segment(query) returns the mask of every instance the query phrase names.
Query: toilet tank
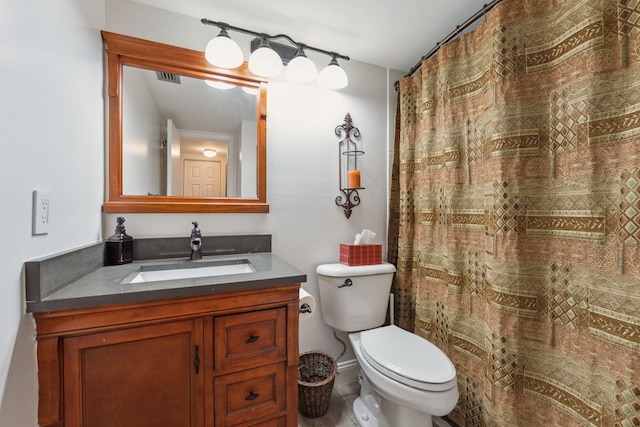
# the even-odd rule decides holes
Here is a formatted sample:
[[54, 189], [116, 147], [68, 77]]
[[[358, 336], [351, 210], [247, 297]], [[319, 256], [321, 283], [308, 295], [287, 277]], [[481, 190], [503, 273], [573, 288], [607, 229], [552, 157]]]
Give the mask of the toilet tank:
[[381, 326], [385, 321], [393, 275], [396, 270], [392, 264], [383, 263], [374, 265], [358, 266], [349, 266], [341, 264], [327, 264], [319, 265], [316, 270], [319, 283], [319, 296], [322, 314], [325, 323], [338, 330], [348, 332], [360, 331]]

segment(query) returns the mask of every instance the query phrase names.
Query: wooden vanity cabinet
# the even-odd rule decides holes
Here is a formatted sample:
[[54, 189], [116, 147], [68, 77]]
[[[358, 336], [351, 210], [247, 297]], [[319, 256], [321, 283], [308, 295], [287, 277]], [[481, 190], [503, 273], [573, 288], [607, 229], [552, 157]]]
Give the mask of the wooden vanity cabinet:
[[37, 328], [39, 381], [39, 425], [50, 427], [130, 427], [212, 427], [235, 426], [260, 427], [297, 427], [298, 303], [299, 283], [256, 291], [244, 291], [139, 303], [116, 304], [89, 309], [79, 309], [34, 313]]

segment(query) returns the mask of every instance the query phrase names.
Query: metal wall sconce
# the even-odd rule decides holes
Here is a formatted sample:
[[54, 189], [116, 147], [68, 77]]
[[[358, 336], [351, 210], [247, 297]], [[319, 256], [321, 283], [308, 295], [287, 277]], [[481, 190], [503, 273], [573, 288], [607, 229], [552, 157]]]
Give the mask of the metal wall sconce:
[[364, 151], [358, 149], [357, 143], [352, 138], [360, 138], [360, 132], [358, 128], [353, 126], [351, 116], [347, 112], [343, 124], [336, 127], [335, 132], [336, 135], [343, 138], [339, 143], [339, 188], [342, 194], [335, 198], [335, 202], [338, 206], [343, 207], [345, 216], [350, 219], [352, 208], [360, 204], [360, 198], [357, 190], [364, 190], [361, 182]]

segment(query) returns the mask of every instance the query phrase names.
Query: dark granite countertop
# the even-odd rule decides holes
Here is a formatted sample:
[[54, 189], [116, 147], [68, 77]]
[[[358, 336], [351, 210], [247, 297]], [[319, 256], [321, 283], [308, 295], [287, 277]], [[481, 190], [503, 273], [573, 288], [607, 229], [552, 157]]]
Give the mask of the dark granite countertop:
[[[150, 259], [117, 266], [99, 266], [67, 284], [37, 298], [27, 299], [27, 312], [42, 312], [99, 306], [119, 303], [148, 301], [181, 297], [204, 295], [223, 292], [266, 288], [275, 286], [300, 283], [306, 281], [306, 275], [299, 270], [270, 252], [238, 253], [224, 255], [204, 256], [202, 260], [192, 262], [187, 258]], [[192, 266], [199, 263], [207, 263], [211, 261], [232, 261], [234, 260], [247, 260], [257, 271], [248, 273], [136, 283], [127, 283], [127, 278], [142, 267], [159, 265]]]

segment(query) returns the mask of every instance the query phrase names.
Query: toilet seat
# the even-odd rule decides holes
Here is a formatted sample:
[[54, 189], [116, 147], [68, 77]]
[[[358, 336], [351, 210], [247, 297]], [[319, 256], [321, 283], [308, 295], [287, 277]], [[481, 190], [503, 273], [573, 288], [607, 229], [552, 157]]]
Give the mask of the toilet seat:
[[456, 370], [449, 358], [435, 345], [419, 336], [401, 329], [394, 325], [387, 326], [360, 332], [360, 348], [365, 359], [377, 370], [387, 376], [409, 386], [428, 391], [441, 391], [451, 389], [456, 383]]

